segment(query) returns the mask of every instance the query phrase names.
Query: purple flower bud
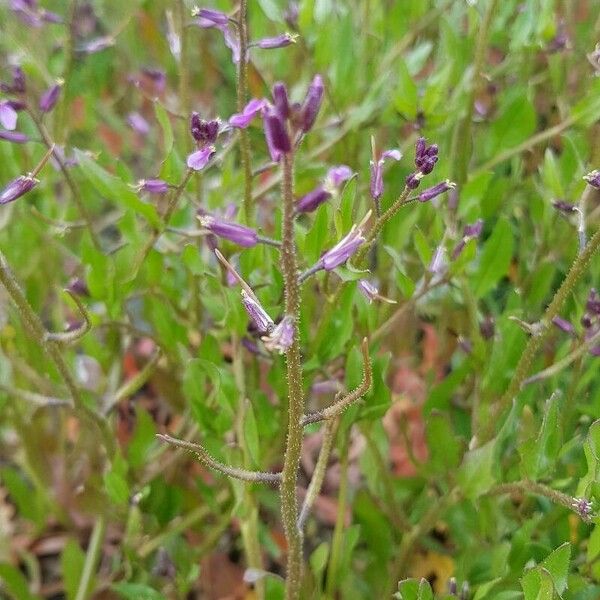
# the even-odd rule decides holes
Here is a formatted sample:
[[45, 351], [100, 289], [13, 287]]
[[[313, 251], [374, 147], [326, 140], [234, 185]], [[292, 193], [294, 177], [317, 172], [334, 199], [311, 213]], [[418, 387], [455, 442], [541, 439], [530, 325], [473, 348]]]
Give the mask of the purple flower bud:
[[151, 68], [143, 68], [142, 73], [148, 78], [149, 78], [154, 85], [158, 93], [162, 93], [165, 89], [167, 80], [165, 72], [159, 69]]
[[41, 20], [47, 23], [54, 24], [58, 24], [63, 23], [63, 18], [56, 13], [42, 9], [40, 13]]
[[287, 119], [290, 115], [290, 108], [287, 89], [285, 84], [279, 82], [274, 85], [272, 92], [273, 100], [276, 111], [282, 120]]
[[115, 45], [115, 39], [110, 36], [103, 36], [90, 40], [78, 47], [78, 50], [83, 53], [89, 55], [97, 53]]
[[553, 207], [560, 212], [567, 215], [576, 212], [577, 208], [574, 204], [567, 202], [563, 200], [557, 200], [552, 202]]
[[159, 179], [150, 179], [146, 180], [144, 179], [139, 181], [137, 187], [138, 191], [146, 192], [152, 194], [164, 194], [169, 191], [169, 187], [168, 183], [163, 180]]
[[40, 27], [42, 23], [37, 5], [37, 3], [26, 0], [10, 0], [10, 8], [21, 20], [25, 24], [32, 27]]
[[263, 49], [276, 49], [286, 47], [296, 42], [297, 35], [293, 35], [289, 33], [285, 33], [274, 37], [270, 37], [261, 39], [257, 41], [254, 45], [255, 45]]
[[438, 159], [438, 156], [428, 157], [423, 158], [423, 162], [421, 167], [421, 171], [424, 175], [428, 174], [432, 172]]
[[237, 34], [233, 33], [229, 27], [221, 27], [220, 29], [223, 34], [225, 45], [231, 50], [232, 54], [232, 61], [236, 64], [240, 63], [241, 57], [241, 49], [239, 43], [239, 39]]
[[196, 112], [193, 112], [190, 121], [190, 130], [193, 137], [200, 145], [211, 144], [216, 141], [219, 131], [220, 123], [217, 119], [208, 121], [201, 119], [200, 115]]
[[589, 520], [593, 512], [593, 506], [590, 500], [583, 498], [574, 498], [573, 501], [572, 506], [575, 512], [584, 520]]
[[302, 131], [306, 133], [313, 127], [320, 109], [324, 92], [324, 88], [323, 81], [320, 75], [315, 75], [310, 85], [301, 109], [301, 125]]
[[10, 182], [0, 193], [0, 206], [14, 201], [28, 192], [36, 186], [40, 182], [38, 180], [28, 175], [29, 176], [20, 176]]
[[263, 121], [265, 136], [270, 154], [273, 161], [278, 162], [283, 154], [291, 151], [291, 143], [285, 123], [274, 110], [268, 109], [263, 113]]
[[455, 247], [452, 253], [452, 260], [456, 260], [462, 251], [469, 240], [477, 238], [481, 235], [483, 228], [484, 221], [481, 218], [471, 225], [466, 225], [464, 229], [463, 236], [462, 238]]
[[131, 112], [127, 117], [127, 123], [134, 131], [143, 136], [147, 136], [150, 131], [150, 125], [146, 119], [138, 112]]
[[14, 131], [8, 131], [0, 130], [0, 139], [14, 143], [25, 143], [29, 140], [28, 136], [20, 132]]
[[427, 146], [425, 139], [421, 136], [417, 141], [415, 147], [415, 164], [420, 171], [424, 174], [431, 173], [438, 159], [438, 148], [437, 144], [434, 144]]
[[446, 180], [443, 182], [441, 182], [434, 186], [425, 190], [418, 195], [418, 200], [422, 202], [427, 202], [453, 188], [457, 185], [454, 183]]
[[214, 146], [208, 145], [192, 153], [187, 157], [187, 166], [191, 169], [198, 171], [202, 170], [208, 163], [210, 159], [214, 154], [216, 150]]
[[311, 393], [317, 395], [332, 394], [343, 390], [344, 388], [338, 380], [331, 379], [329, 380], [323, 380], [314, 382], [311, 387]]
[[400, 151], [396, 149], [385, 151], [377, 162], [370, 161], [370, 171], [371, 175], [370, 180], [370, 191], [372, 198], [376, 201], [378, 201], [383, 193], [384, 188], [383, 185], [383, 168], [386, 158], [392, 158], [397, 161], [401, 160], [402, 155]]
[[270, 335], [262, 338], [263, 341], [266, 348], [271, 352], [277, 351], [282, 355], [292, 345], [294, 338], [294, 331], [295, 329], [293, 316], [285, 316], [281, 322], [274, 328]]
[[321, 268], [330, 271], [343, 264], [355, 253], [358, 248], [365, 240], [362, 234], [362, 228], [354, 225], [349, 233], [332, 248], [323, 254], [319, 261]]
[[216, 10], [196, 7], [192, 11], [192, 16], [196, 17], [197, 19], [195, 23], [199, 26], [204, 28], [219, 27], [219, 28], [228, 26], [229, 22], [229, 17], [223, 12]]
[[67, 289], [73, 293], [79, 296], [89, 296], [90, 292], [88, 287], [85, 281], [78, 277], [73, 277], [69, 283]]
[[331, 197], [331, 192], [326, 191], [323, 187], [319, 186], [298, 200], [295, 206], [296, 213], [307, 213], [312, 212]]
[[337, 188], [343, 183], [351, 178], [354, 174], [351, 168], [345, 165], [338, 165], [340, 166], [333, 167], [329, 170], [326, 176], [324, 186], [329, 189], [330, 188]]
[[453, 595], [457, 595], [458, 592], [458, 588], [456, 580], [454, 577], [451, 577], [448, 582], [448, 590], [449, 594]]
[[258, 234], [254, 230], [242, 225], [225, 221], [216, 217], [208, 215], [201, 215], [197, 217], [202, 226], [217, 236], [230, 241], [242, 247], [254, 247], [258, 242]]
[[419, 171], [409, 174], [406, 179], [405, 182], [406, 187], [410, 189], [416, 189], [420, 184], [420, 182], [423, 177], [423, 173]]
[[600, 296], [596, 290], [592, 288], [589, 293], [588, 298], [586, 302], [586, 310], [590, 313], [595, 316], [600, 316]]
[[365, 279], [361, 279], [358, 283], [358, 288], [361, 293], [368, 299], [370, 303], [374, 300], [378, 298], [379, 294], [379, 290], [371, 283]]
[[248, 294], [244, 289], [241, 293], [243, 305], [250, 318], [260, 333], [270, 333], [275, 327], [274, 323], [259, 302]]
[[0, 83], [0, 91], [11, 94], [21, 94], [25, 93], [26, 89], [26, 81], [24, 73], [22, 69], [18, 66], [14, 66], [12, 70], [12, 80], [10, 84], [6, 83]]
[[230, 125], [235, 128], [247, 128], [254, 118], [263, 111], [266, 103], [264, 99], [252, 99], [244, 108], [242, 112], [234, 114], [229, 120]]
[[298, 3], [294, 1], [290, 1], [287, 8], [284, 13], [284, 19], [287, 24], [293, 29], [297, 29], [298, 25], [299, 12], [299, 8]]
[[0, 124], [6, 129], [11, 131], [15, 129], [17, 124], [18, 115], [14, 108], [11, 105], [9, 101], [2, 101], [0, 104]]
[[55, 106], [57, 102], [60, 95], [61, 89], [61, 85], [57, 84], [48, 89], [41, 97], [39, 101], [39, 108], [41, 112], [46, 113], [50, 112]]
[[598, 170], [594, 170], [589, 173], [582, 178], [590, 185], [596, 188], [600, 188], [600, 171]]
[[556, 316], [552, 319], [552, 323], [558, 328], [564, 332], [570, 335], [575, 335], [575, 329], [573, 325], [568, 321], [564, 319], [559, 316]]

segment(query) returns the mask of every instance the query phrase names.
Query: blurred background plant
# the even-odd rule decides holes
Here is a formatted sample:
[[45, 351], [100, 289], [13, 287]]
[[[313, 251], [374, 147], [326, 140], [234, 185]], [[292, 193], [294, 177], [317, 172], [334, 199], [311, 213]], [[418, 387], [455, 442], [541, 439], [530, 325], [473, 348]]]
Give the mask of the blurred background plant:
[[[195, 213], [236, 220], [278, 240], [283, 212], [278, 169], [269, 155], [259, 120], [239, 134], [224, 125], [251, 98], [267, 97], [274, 82], [285, 81], [293, 101], [301, 101], [316, 72], [323, 76], [325, 95], [319, 118], [297, 156], [294, 188], [298, 199], [324, 185], [330, 167], [346, 164], [355, 174], [295, 225], [303, 269], [311, 266], [370, 210], [386, 213], [403, 190], [419, 135], [440, 147], [432, 185], [447, 178], [458, 185], [446, 196], [406, 206], [385, 225], [369, 261], [368, 286], [351, 266], [320, 274], [304, 283], [300, 329], [307, 411], [330, 405], [338, 391], [357, 387], [362, 377], [361, 338], [368, 337], [373, 370], [372, 390], [340, 419], [322, 489], [305, 524], [303, 598], [453, 598], [599, 598], [600, 529], [596, 523], [600, 450], [600, 389], [597, 370], [599, 264], [596, 254], [600, 196], [592, 170], [599, 165], [600, 71], [598, 0], [453, 1], [308, 0], [297, 3], [263, 0], [247, 3], [250, 44], [245, 98], [240, 97], [234, 23], [209, 28], [184, 0], [123, 2], [9, 0], [0, 4], [0, 188], [0, 248], [2, 252], [0, 303], [0, 588], [9, 598], [281, 598], [287, 551], [276, 487], [231, 481], [155, 438], [159, 432], [202, 443], [219, 461], [258, 470], [281, 471], [285, 433], [285, 363], [281, 356], [264, 352], [239, 299], [239, 288], [227, 280], [212, 251], [216, 243], [249, 283], [270, 316], [280, 319], [283, 283], [277, 246], [259, 244], [243, 249], [200, 228]], [[188, 173], [186, 158], [195, 148], [188, 117], [223, 120], [214, 156], [201, 172]], [[317, 424], [307, 426], [299, 476], [301, 501], [315, 468], [323, 433]], [[383, 190], [370, 186], [370, 165], [397, 147], [405, 157], [382, 164]], [[238, 19], [238, 4], [225, 1], [206, 6]], [[294, 42], [268, 40], [289, 31]]]

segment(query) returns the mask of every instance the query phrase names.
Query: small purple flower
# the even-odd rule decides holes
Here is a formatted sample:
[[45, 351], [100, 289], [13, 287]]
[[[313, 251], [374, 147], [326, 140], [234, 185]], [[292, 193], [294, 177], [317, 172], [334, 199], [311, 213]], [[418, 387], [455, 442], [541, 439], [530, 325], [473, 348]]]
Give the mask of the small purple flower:
[[281, 119], [287, 119], [290, 115], [290, 108], [287, 88], [284, 83], [279, 82], [273, 85], [272, 93], [273, 101], [275, 109]]
[[292, 344], [294, 339], [295, 328], [294, 324], [294, 320], [292, 316], [285, 316], [279, 324], [272, 331], [269, 336], [262, 337], [265, 347], [271, 352], [277, 351], [282, 354], [287, 351]]
[[405, 183], [406, 187], [413, 190], [417, 188], [420, 184], [421, 180], [424, 174], [418, 171], [412, 173], [407, 176]]
[[150, 125], [146, 119], [138, 112], [131, 112], [127, 117], [127, 123], [134, 131], [143, 136], [147, 136], [150, 131]]
[[219, 237], [226, 239], [242, 247], [254, 247], [258, 242], [258, 236], [257, 232], [250, 228], [236, 223], [232, 223], [216, 217], [208, 215], [199, 215], [198, 219], [202, 227]]
[[200, 146], [214, 143], [216, 140], [219, 132], [220, 122], [218, 119], [212, 120], [203, 120], [197, 112], [193, 112], [190, 121], [190, 130], [193, 137]]
[[439, 183], [432, 187], [425, 190], [419, 194], [418, 199], [421, 202], [425, 202], [429, 201], [442, 194], [456, 187], [456, 184], [447, 180]]
[[6, 129], [10, 131], [14, 130], [17, 124], [18, 114], [9, 101], [2, 101], [0, 104], [0, 124]]
[[48, 89], [41, 97], [39, 101], [39, 108], [42, 113], [47, 113], [51, 111], [55, 106], [57, 102], [60, 95], [61, 89], [61, 84], [56, 84]]
[[152, 194], [164, 194], [169, 191], [169, 187], [168, 183], [163, 180], [159, 179], [144, 179], [139, 181], [137, 186], [137, 190], [145, 192]]
[[574, 498], [573, 501], [572, 506], [575, 512], [585, 521], [589, 521], [592, 515], [593, 511], [593, 506], [591, 501], [587, 499], [583, 498]]
[[598, 170], [594, 170], [584, 176], [583, 179], [590, 185], [596, 188], [600, 188], [600, 171]]
[[20, 176], [10, 182], [0, 193], [0, 206], [14, 201], [34, 188], [40, 181], [29, 175], [26, 176]]
[[319, 206], [331, 198], [331, 193], [323, 188], [322, 186], [319, 186], [308, 193], [298, 200], [295, 206], [296, 213], [307, 213], [315, 211]]
[[210, 159], [214, 154], [216, 150], [214, 146], [208, 145], [190, 154], [187, 158], [187, 166], [191, 169], [198, 171], [202, 170], [208, 163]]
[[0, 139], [14, 143], [25, 143], [30, 140], [27, 135], [20, 132], [14, 131], [8, 131], [0, 130]]
[[370, 192], [373, 199], [377, 202], [382, 195], [384, 190], [383, 179], [383, 167], [386, 159], [391, 158], [398, 161], [403, 157], [400, 151], [396, 149], [388, 150], [382, 153], [381, 157], [375, 161], [370, 161]]
[[553, 207], [558, 211], [566, 215], [573, 214], [571, 213], [577, 212], [577, 208], [574, 204], [567, 202], [563, 200], [557, 200], [552, 202]]
[[274, 330], [275, 325], [273, 321], [255, 297], [250, 296], [245, 290], [242, 290], [241, 295], [243, 305], [250, 318], [260, 333], [269, 333]]
[[320, 259], [318, 264], [325, 270], [330, 271], [343, 264], [351, 257], [365, 240], [361, 226], [354, 225], [349, 233], [332, 248], [323, 254]]
[[285, 33], [274, 37], [269, 37], [261, 39], [251, 45], [255, 45], [263, 49], [276, 49], [285, 47], [295, 43], [298, 36], [289, 33]]
[[301, 128], [304, 133], [308, 132], [314, 125], [320, 109], [324, 93], [324, 87], [322, 77], [319, 75], [315, 75], [309, 87], [301, 109]]
[[263, 99], [252, 99], [244, 108], [242, 112], [234, 114], [229, 120], [230, 127], [238, 128], [247, 128], [255, 117], [261, 113], [266, 105], [266, 101]]
[[270, 154], [273, 161], [278, 162], [283, 154], [290, 152], [292, 147], [290, 139], [287, 131], [286, 122], [272, 109], [266, 109], [263, 114], [263, 121], [265, 136]]
[[195, 7], [192, 11], [192, 16], [197, 17], [196, 24], [199, 26], [204, 28], [217, 27], [221, 28], [229, 25], [229, 17], [224, 13], [218, 10]]
[[351, 168], [345, 165], [338, 165], [340, 166], [333, 167], [328, 171], [325, 179], [324, 186], [326, 189], [335, 188], [333, 189], [339, 188], [340, 185], [351, 178], [354, 173]]
[[365, 279], [361, 279], [358, 283], [358, 288], [361, 293], [368, 299], [370, 303], [378, 297], [379, 293], [378, 288], [371, 283]]
[[555, 316], [552, 320], [552, 322], [557, 328], [570, 335], [575, 335], [575, 329], [573, 325], [568, 321], [559, 316]]
[[466, 225], [464, 229], [462, 238], [455, 247], [452, 253], [452, 260], [456, 260], [468, 242], [472, 239], [478, 238], [481, 234], [483, 230], [484, 221], [482, 219], [478, 219], [476, 222], [470, 225]]
[[75, 277], [70, 280], [67, 289], [73, 293], [79, 296], [89, 296], [90, 292], [88, 287], [85, 281], [79, 277]]

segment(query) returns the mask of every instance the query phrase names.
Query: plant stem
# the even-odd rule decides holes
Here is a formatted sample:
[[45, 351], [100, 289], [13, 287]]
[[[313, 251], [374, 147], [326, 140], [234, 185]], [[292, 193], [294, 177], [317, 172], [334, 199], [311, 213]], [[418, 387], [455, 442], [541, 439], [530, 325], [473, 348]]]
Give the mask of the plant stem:
[[299, 336], [300, 305], [296, 249], [294, 233], [293, 159], [293, 155], [291, 153], [283, 155], [283, 223], [281, 264], [284, 278], [285, 300], [285, 314], [294, 319], [294, 336], [292, 344], [285, 353], [288, 394], [288, 420], [286, 445], [281, 486], [282, 519], [288, 547], [286, 589], [286, 600], [295, 600], [299, 598], [303, 565], [302, 548], [303, 536], [297, 525], [298, 517], [297, 478], [303, 435], [302, 419], [304, 410], [304, 404]]
[[[237, 72], [237, 108], [238, 112], [242, 112], [247, 100], [248, 60], [248, 29], [247, 0], [240, 0], [238, 20], [238, 32], [240, 51], [240, 59]], [[241, 159], [244, 178], [244, 190], [243, 203], [245, 220], [248, 225], [252, 222], [252, 171], [250, 155], [250, 147], [248, 134], [247, 130], [242, 128], [239, 132]]]
[[92, 582], [97, 565], [101, 556], [102, 544], [106, 527], [105, 518], [102, 516], [97, 519], [93, 528], [86, 555], [82, 573], [75, 600], [85, 600], [90, 596]]
[[179, 74], [179, 101], [180, 111], [187, 117], [182, 121], [183, 129], [183, 139], [187, 141], [189, 147], [191, 144], [191, 139], [189, 135], [187, 118], [189, 117], [191, 111], [190, 106], [190, 74], [188, 69], [189, 61], [189, 53], [188, 34], [186, 24], [186, 9], [184, 0], [177, 0], [175, 7], [178, 34], [180, 41]]
[[491, 438], [504, 412], [509, 408], [522, 386], [530, 370], [534, 358], [547, 339], [552, 327], [552, 319], [557, 316], [568, 296], [572, 292], [580, 277], [584, 274], [594, 255], [600, 247], [600, 228], [599, 228], [584, 249], [576, 258], [562, 284], [554, 296], [543, 317], [539, 324], [539, 329], [536, 334], [531, 336], [521, 356], [507, 390], [498, 402], [492, 412], [492, 418], [487, 420], [487, 427], [483, 432], [481, 443]]

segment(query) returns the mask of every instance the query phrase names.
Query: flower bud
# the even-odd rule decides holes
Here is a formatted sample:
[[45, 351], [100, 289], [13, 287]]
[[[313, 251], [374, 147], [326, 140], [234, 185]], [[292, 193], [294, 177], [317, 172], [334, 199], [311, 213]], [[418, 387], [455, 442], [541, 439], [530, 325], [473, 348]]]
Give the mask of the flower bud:
[[583, 179], [590, 185], [596, 188], [600, 188], [600, 171], [598, 170], [594, 170], [584, 176]]
[[263, 49], [276, 49], [285, 47], [295, 43], [297, 36], [289, 33], [285, 33], [274, 37], [270, 37], [261, 39], [256, 42], [255, 45]]
[[270, 333], [274, 328], [274, 323], [259, 302], [248, 294], [245, 290], [242, 290], [241, 295], [243, 305], [250, 318], [260, 333]]
[[0, 124], [7, 130], [11, 131], [16, 128], [18, 116], [16, 111], [11, 105], [9, 101], [2, 101], [0, 104]]
[[306, 133], [313, 127], [319, 112], [324, 92], [324, 88], [322, 79], [320, 75], [316, 75], [310, 85], [301, 109], [301, 129]]
[[319, 186], [299, 199], [295, 206], [296, 213], [305, 213], [312, 212], [331, 197], [331, 193], [325, 190], [322, 186]]
[[42, 113], [47, 113], [51, 111], [55, 106], [57, 102], [60, 95], [61, 89], [61, 84], [56, 84], [48, 89], [41, 97], [39, 103], [39, 108]]
[[456, 184], [447, 180], [443, 181], [434, 186], [425, 190], [418, 195], [418, 200], [422, 202], [426, 202], [444, 193], [449, 190], [454, 188]]
[[159, 179], [150, 179], [146, 180], [140, 180], [137, 187], [138, 191], [146, 192], [152, 194], [164, 194], [169, 191], [169, 187], [168, 183], [163, 180]]
[[258, 242], [258, 235], [256, 231], [240, 224], [228, 222], [210, 215], [201, 215], [197, 217], [202, 226], [217, 236], [230, 241], [242, 247], [254, 247]]
[[266, 348], [271, 352], [277, 351], [282, 355], [292, 345], [294, 338], [294, 331], [295, 329], [293, 316], [285, 316], [281, 322], [274, 328], [270, 335], [262, 338], [263, 341]]
[[215, 153], [215, 147], [211, 145], [207, 145], [199, 150], [190, 154], [187, 158], [187, 166], [191, 169], [198, 171], [202, 170], [208, 163], [210, 159]]
[[190, 121], [190, 130], [193, 137], [201, 146], [214, 143], [216, 141], [219, 131], [219, 127], [220, 125], [219, 120], [203, 120], [197, 112], [193, 112]]
[[26, 176], [20, 176], [10, 182], [0, 193], [0, 206], [14, 201], [34, 188], [40, 181], [28, 175]]

